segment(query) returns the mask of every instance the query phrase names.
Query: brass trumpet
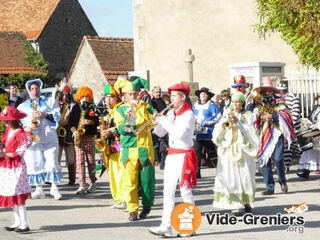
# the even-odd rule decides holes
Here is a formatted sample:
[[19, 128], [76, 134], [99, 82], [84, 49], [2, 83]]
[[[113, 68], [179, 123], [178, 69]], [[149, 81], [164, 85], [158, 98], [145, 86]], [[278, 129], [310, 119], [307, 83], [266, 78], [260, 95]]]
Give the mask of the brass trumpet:
[[[256, 101], [257, 101], [258, 105], [258, 111], [260, 115], [261, 115], [268, 114], [266, 113], [272, 114], [276, 112], [272, 106], [273, 105], [268, 104], [263, 102], [263, 97], [260, 91], [260, 89], [255, 89], [251, 91], [251, 98]], [[279, 125], [271, 121], [268, 122], [276, 128], [279, 129]]]
[[[164, 115], [164, 114], [167, 110], [171, 109], [171, 108], [173, 105], [173, 103], [172, 103], [169, 105], [158, 114], [155, 115], [151, 117], [151, 119], [145, 123], [136, 130], [136, 131], [138, 135], [141, 131], [146, 130], [147, 132], [152, 130], [152, 129], [157, 125], [153, 123], [156, 117], [158, 117]], [[150, 127], [147, 127], [148, 126]]]
[[231, 113], [231, 117], [230, 118], [227, 116], [224, 118], [228, 119], [226, 121], [222, 123], [222, 127], [225, 129], [230, 129], [233, 125], [234, 124], [231, 119], [232, 117], [233, 119], [234, 114], [234, 110], [232, 109], [230, 110], [229, 110], [227, 114], [230, 112]]
[[133, 127], [134, 121], [134, 106], [131, 106], [130, 109], [129, 114], [127, 118], [127, 121], [123, 128], [124, 131], [128, 133], [132, 132], [133, 133], [136, 135], [136, 132]]

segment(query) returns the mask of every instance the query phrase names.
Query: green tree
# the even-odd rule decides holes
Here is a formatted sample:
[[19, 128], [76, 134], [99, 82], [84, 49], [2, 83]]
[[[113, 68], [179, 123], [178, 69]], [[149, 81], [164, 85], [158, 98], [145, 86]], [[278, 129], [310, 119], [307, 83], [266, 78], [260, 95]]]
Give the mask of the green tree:
[[301, 63], [307, 66], [318, 68], [320, 67], [320, 0], [255, 0], [256, 4], [255, 12], [261, 20], [253, 26], [260, 36], [265, 36], [266, 32], [271, 32], [275, 30], [279, 32], [283, 40], [292, 47], [294, 51], [297, 55]]

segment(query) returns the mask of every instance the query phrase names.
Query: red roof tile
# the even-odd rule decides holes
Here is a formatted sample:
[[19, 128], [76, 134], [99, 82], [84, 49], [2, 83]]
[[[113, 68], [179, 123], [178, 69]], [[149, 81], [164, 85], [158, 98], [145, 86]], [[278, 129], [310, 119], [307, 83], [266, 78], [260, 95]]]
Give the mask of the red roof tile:
[[24, 39], [22, 33], [12, 33], [0, 32], [0, 74], [4, 74], [27, 73], [40, 73], [39, 71], [25, 61], [24, 59], [26, 56], [26, 50], [23, 45]]
[[105, 76], [107, 80], [112, 85], [119, 75], [125, 75], [129, 72], [134, 70], [134, 59], [133, 38], [116, 38], [108, 37], [88, 36], [87, 34], [84, 38], [80, 46], [72, 67], [69, 74], [73, 73], [72, 72], [84, 43], [84, 41], [88, 41], [97, 59], [101, 69]]
[[34, 39], [38, 38], [58, 4], [59, 4], [60, 0], [0, 0], [0, 31], [9, 32], [22, 32], [26, 34], [27, 39]]

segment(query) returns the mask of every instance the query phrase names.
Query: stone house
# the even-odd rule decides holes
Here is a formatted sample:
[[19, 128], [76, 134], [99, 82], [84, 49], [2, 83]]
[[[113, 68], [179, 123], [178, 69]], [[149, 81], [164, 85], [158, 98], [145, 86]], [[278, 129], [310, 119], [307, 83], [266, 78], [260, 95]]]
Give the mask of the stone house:
[[[298, 59], [289, 45], [284, 42], [276, 32], [261, 39], [253, 30], [252, 25], [260, 21], [254, 13], [254, 1], [250, 0], [233, 1], [217, 0], [200, 0], [196, 1], [190, 0], [177, 1], [167, 0], [157, 1], [133, 0], [134, 18], [134, 31], [135, 71], [149, 71], [151, 87], [160, 83], [164, 90], [172, 84], [183, 81], [189, 82], [189, 74], [188, 61], [193, 59], [187, 52], [190, 48], [195, 57], [193, 64], [193, 80], [199, 83], [200, 88], [206, 86], [216, 93], [230, 86], [230, 65], [237, 63], [252, 62], [280, 62], [285, 63], [287, 67], [296, 67]], [[253, 81], [249, 77], [248, 81]]]
[[[24, 60], [26, 56], [26, 50], [23, 44], [25, 40], [22, 33], [16, 33], [0, 32], [0, 74], [3, 75], [15, 74], [24, 73], [37, 73], [42, 74], [38, 70], [29, 64]], [[1, 87], [8, 87], [6, 86], [0, 86]]]
[[78, 1], [79, 0], [0, 0], [0, 31], [7, 32], [23, 32], [28, 40], [32, 43], [33, 47], [41, 53], [45, 60], [49, 62], [49, 75], [51, 79], [59, 80], [68, 75], [71, 66], [75, 57], [79, 45], [84, 35], [97, 35], [95, 30]]
[[112, 38], [93, 36], [85, 36], [80, 45], [69, 74], [69, 82], [75, 87], [88, 86], [93, 89], [95, 103], [103, 96], [103, 89], [106, 84], [114, 84], [114, 83], [120, 75], [125, 75], [134, 70], [134, 60], [133, 39], [127, 38]]

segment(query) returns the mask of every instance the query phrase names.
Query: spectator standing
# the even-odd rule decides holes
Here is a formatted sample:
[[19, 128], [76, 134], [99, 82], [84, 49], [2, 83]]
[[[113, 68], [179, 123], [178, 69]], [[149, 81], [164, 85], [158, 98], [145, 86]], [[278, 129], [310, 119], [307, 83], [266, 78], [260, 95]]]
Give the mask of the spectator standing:
[[212, 161], [212, 163], [208, 162], [207, 165], [215, 167], [217, 163], [216, 160], [217, 156], [216, 152], [216, 148], [212, 141], [212, 132], [214, 128], [215, 123], [219, 120], [221, 116], [220, 111], [216, 104], [214, 104], [211, 100], [215, 93], [210, 92], [208, 88], [203, 87], [199, 90], [195, 91], [195, 95], [199, 98], [199, 101], [194, 104], [193, 108], [196, 118], [196, 128], [195, 132], [196, 138], [194, 145], [198, 161], [197, 174], [197, 178], [201, 178], [200, 168], [201, 168], [202, 151], [204, 147], [206, 153], [208, 154], [208, 158]]
[[17, 95], [18, 91], [17, 90], [17, 86], [14, 84], [9, 84], [9, 105], [16, 108], [19, 105], [23, 102], [23, 99], [19, 96]]
[[[288, 89], [286, 84], [282, 82], [277, 85], [277, 89], [279, 90], [279, 94], [278, 95], [284, 99], [288, 107], [293, 121], [295, 133], [296, 133], [300, 130], [301, 124], [301, 116], [300, 103], [299, 98], [298, 98], [293, 94], [288, 92]], [[286, 168], [286, 172], [289, 171], [289, 167], [291, 166], [292, 162], [293, 153], [294, 151], [296, 156], [299, 160], [300, 158], [301, 152], [299, 147], [297, 141], [296, 141], [291, 144], [289, 149], [288, 150], [287, 143], [285, 140], [284, 161]]]
[[220, 111], [223, 116], [224, 109], [227, 107], [231, 108], [231, 98], [230, 91], [226, 89], [225, 89], [221, 91], [220, 95], [222, 99], [220, 106]]
[[[152, 90], [152, 95], [151, 104], [155, 110], [159, 113], [164, 109], [166, 108], [166, 104], [164, 100], [161, 97], [161, 87], [159, 86], [154, 86]], [[156, 162], [155, 165], [161, 165], [160, 168], [161, 169], [165, 168], [164, 167], [164, 159], [162, 163], [161, 161], [160, 154], [160, 146], [161, 138], [152, 132], [152, 138], [155, 155]]]

